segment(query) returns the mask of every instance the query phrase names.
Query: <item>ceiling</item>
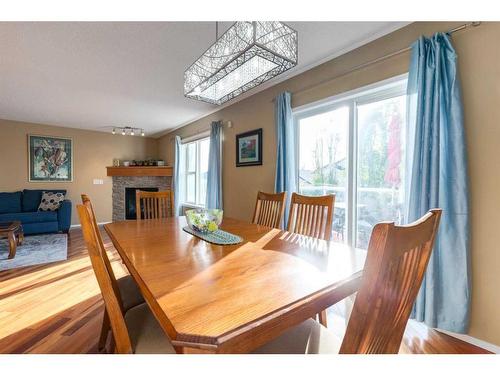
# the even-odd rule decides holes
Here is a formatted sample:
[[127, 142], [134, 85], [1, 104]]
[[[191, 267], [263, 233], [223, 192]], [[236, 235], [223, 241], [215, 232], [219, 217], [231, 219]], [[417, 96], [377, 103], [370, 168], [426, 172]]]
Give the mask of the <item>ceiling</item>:
[[[215, 41], [215, 22], [0, 22], [0, 118], [14, 120], [110, 132], [113, 126], [133, 126], [145, 129], [147, 135], [155, 136], [193, 121], [221, 108], [183, 97], [183, 71]], [[401, 22], [288, 22], [299, 34], [299, 64], [293, 69], [226, 104], [230, 104], [330, 59], [408, 24]], [[219, 24], [219, 34], [232, 24], [224, 22]]]

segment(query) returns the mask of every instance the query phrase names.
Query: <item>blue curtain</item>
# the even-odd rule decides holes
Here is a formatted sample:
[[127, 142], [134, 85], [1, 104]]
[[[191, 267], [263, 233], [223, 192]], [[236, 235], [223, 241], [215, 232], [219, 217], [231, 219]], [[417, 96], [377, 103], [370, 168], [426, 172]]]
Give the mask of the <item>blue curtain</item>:
[[286, 229], [289, 210], [289, 203], [292, 192], [297, 191], [295, 152], [296, 151], [295, 136], [295, 131], [293, 123], [291, 103], [291, 94], [288, 92], [283, 92], [276, 97], [275, 102], [275, 119], [277, 135], [277, 148], [276, 165], [275, 188], [275, 192], [287, 191], [287, 200], [285, 208], [285, 213], [284, 224]]
[[211, 125], [209, 156], [207, 184], [206, 208], [213, 209], [223, 209], [222, 183], [222, 150], [223, 128], [222, 121], [215, 121]]
[[422, 286], [415, 304], [412, 317], [430, 326], [461, 333], [467, 331], [469, 319], [470, 300], [469, 215], [469, 196], [465, 138], [461, 97], [457, 68], [457, 57], [448, 34], [438, 33], [431, 38], [422, 37], [412, 45], [412, 51], [408, 82], [408, 154], [409, 158], [407, 190], [407, 220], [411, 222], [425, 214], [429, 209], [437, 207], [444, 209], [435, 245]]
[[175, 138], [175, 151], [174, 172], [173, 187], [174, 193], [174, 197], [175, 215], [177, 216], [181, 215], [181, 203], [184, 201], [185, 183], [184, 175], [185, 171], [185, 159], [182, 150], [181, 138], [177, 135]]

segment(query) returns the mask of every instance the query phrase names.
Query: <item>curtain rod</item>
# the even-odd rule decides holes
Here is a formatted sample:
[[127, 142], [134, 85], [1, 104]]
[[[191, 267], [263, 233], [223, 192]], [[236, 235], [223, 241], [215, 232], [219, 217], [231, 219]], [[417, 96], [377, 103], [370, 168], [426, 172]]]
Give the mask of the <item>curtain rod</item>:
[[[411, 46], [409, 46], [396, 51], [361, 64], [354, 67], [334, 77], [315, 84], [306, 87], [296, 91], [291, 94], [296, 94], [311, 90], [316, 87], [320, 86], [361, 69], [401, 54], [411, 50]], [[480, 26], [481, 22], [469, 22], [456, 27], [446, 32], [446, 33], [451, 34], [468, 28]], [[273, 97], [272, 102], [276, 101]]]

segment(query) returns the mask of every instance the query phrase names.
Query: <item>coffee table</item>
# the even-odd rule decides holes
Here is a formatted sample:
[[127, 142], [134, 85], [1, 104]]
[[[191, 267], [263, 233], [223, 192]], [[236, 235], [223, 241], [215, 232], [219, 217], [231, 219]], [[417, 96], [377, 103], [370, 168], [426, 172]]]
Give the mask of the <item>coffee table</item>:
[[13, 221], [11, 222], [0, 222], [0, 238], [4, 237], [8, 238], [9, 242], [9, 254], [8, 259], [12, 259], [15, 257], [17, 246], [22, 244], [24, 237], [23, 229], [20, 221]]

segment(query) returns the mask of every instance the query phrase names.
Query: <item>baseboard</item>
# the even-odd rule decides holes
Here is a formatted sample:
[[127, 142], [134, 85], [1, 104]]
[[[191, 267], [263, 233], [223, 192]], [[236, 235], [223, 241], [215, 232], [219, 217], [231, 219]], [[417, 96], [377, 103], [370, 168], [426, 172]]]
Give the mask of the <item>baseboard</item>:
[[[81, 226], [81, 224], [73, 224], [75, 225], [71, 225], [70, 228], [71, 229], [76, 228], [80, 228]], [[107, 221], [109, 222], [99, 222], [98, 225], [102, 225], [107, 224], [112, 222]]]
[[439, 329], [435, 329], [438, 331], [463, 341], [469, 343], [496, 354], [500, 354], [500, 347], [495, 345], [476, 338], [465, 334], [460, 334]]

